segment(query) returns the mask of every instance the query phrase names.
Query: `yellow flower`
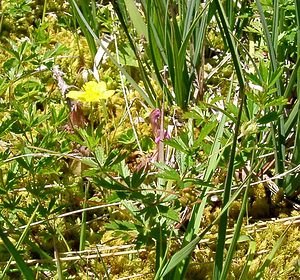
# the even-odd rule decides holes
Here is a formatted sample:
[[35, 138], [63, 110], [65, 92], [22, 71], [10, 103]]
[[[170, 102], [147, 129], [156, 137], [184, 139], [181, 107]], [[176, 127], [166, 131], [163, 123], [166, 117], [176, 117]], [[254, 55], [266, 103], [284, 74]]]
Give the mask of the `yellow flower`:
[[69, 98], [84, 102], [96, 102], [102, 99], [107, 99], [113, 95], [115, 91], [113, 90], [107, 90], [106, 85], [106, 83], [102, 81], [100, 82], [90, 81], [85, 84], [82, 91], [71, 91], [65, 95]]

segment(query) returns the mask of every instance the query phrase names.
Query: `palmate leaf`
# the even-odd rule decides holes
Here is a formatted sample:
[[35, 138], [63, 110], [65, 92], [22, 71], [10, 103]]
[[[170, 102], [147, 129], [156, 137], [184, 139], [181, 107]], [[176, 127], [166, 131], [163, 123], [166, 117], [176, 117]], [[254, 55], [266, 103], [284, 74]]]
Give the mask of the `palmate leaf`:
[[127, 221], [125, 221], [115, 220], [110, 222], [105, 225], [105, 228], [109, 230], [129, 231], [133, 231], [138, 229], [137, 228], [135, 224], [131, 222]]
[[257, 122], [260, 124], [266, 124], [274, 121], [277, 120], [279, 116], [278, 112], [272, 111], [274, 112], [271, 112], [265, 115], [259, 119], [258, 120]]
[[98, 186], [102, 187], [106, 189], [109, 189], [117, 191], [131, 191], [130, 189], [122, 184], [117, 182], [118, 181], [111, 180], [107, 180], [103, 178], [93, 178], [93, 182]]
[[157, 162], [153, 164], [161, 170], [158, 172], [157, 177], [170, 180], [179, 181], [181, 180], [179, 173], [173, 168], [172, 168], [167, 165], [163, 163], [159, 163]]
[[174, 221], [179, 222], [180, 218], [179, 220], [179, 213], [172, 208], [171, 208], [167, 206], [160, 205], [158, 206], [157, 207], [161, 215], [169, 219]]
[[127, 152], [120, 152], [119, 150], [115, 149], [116, 150], [112, 150], [107, 157], [104, 164], [104, 167], [110, 167], [119, 163], [127, 157]]

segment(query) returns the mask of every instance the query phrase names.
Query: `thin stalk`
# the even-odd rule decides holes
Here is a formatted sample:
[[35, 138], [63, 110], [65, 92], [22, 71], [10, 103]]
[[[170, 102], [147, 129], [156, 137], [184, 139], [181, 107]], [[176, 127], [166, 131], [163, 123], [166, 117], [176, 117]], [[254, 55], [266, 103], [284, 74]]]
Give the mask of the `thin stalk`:
[[[226, 205], [230, 199], [232, 182], [233, 177], [235, 168], [234, 167], [237, 142], [243, 109], [244, 100], [246, 99], [244, 93], [241, 102], [237, 119], [237, 123], [235, 128], [234, 135], [231, 152], [230, 153], [230, 157], [228, 165], [228, 169], [225, 182], [224, 184], [223, 205]], [[223, 266], [223, 260], [225, 241], [226, 237], [227, 219], [228, 210], [223, 213], [220, 219], [218, 234], [218, 238], [216, 254], [214, 270], [213, 279], [218, 279], [220, 278]]]
[[[249, 176], [245, 190], [245, 192], [243, 198], [241, 209], [234, 230], [234, 234], [226, 257], [220, 278], [221, 280], [225, 280], [227, 279], [227, 275], [232, 261], [233, 255], [236, 249], [236, 245], [238, 241], [238, 239], [240, 235], [240, 231], [243, 223], [243, 219], [246, 212], [247, 204], [248, 206], [248, 201], [250, 185], [250, 180], [251, 178]], [[250, 163], [251, 169], [250, 173], [252, 173], [253, 170], [252, 170], [256, 154], [256, 148], [255, 150], [256, 143], [254, 142], [251, 161]]]
[[[23, 242], [27, 236], [30, 228], [30, 226], [34, 219], [39, 208], [40, 204], [38, 204], [36, 208], [30, 218], [16, 245], [15, 246], [16, 249], [20, 248], [19, 247]], [[11, 256], [4, 269], [2, 272], [2, 275], [0, 279], [2, 280], [5, 276], [9, 268], [12, 261], [13, 257]]]
[[[296, 89], [297, 95], [297, 100], [290, 116], [294, 116], [293, 119], [296, 119], [294, 147], [292, 155], [292, 165], [296, 165], [300, 164], [300, 115], [299, 111], [300, 105], [299, 101], [300, 99], [300, 79], [298, 78], [297, 81], [297, 85]], [[289, 196], [293, 195], [299, 188], [298, 181], [299, 183], [299, 173], [294, 176], [287, 176], [287, 185], [285, 189], [286, 194]], [[296, 0], [295, 1], [296, 19], [298, 28], [297, 31], [297, 55], [298, 63], [300, 60], [300, 2]], [[297, 78], [300, 77], [300, 69], [298, 69], [296, 73], [297, 73]], [[290, 120], [290, 130], [294, 121]], [[288, 121], [284, 124], [288, 127]]]
[[[87, 211], [83, 211], [82, 214], [81, 229], [80, 234], [80, 238], [79, 251], [83, 251], [85, 248], [86, 239], [87, 223], [86, 225], [87, 217]], [[84, 186], [85, 190], [83, 203], [82, 208], [85, 209], [87, 205], [87, 203], [89, 187], [90, 182], [88, 181], [85, 183], [84, 181]]]
[[[226, 178], [224, 185], [223, 208], [227, 204], [230, 199], [231, 192], [231, 188], [234, 171], [235, 156], [240, 124], [244, 105], [246, 99], [244, 92], [244, 78], [241, 64], [237, 50], [235, 44], [234, 39], [230, 32], [229, 24], [227, 20], [220, 0], [215, 0], [218, 12], [226, 38], [229, 48], [231, 52], [233, 61], [240, 87], [239, 92], [240, 105], [235, 128], [232, 147], [231, 149], [230, 156]], [[220, 276], [222, 271], [223, 265], [223, 259], [225, 243], [226, 236], [227, 220], [227, 209], [223, 214], [220, 219], [218, 234], [218, 239], [216, 253], [213, 276], [213, 279], [217, 280]]]
[[[138, 147], [141, 152], [142, 152], [142, 149], [138, 136], [133, 119], [131, 114], [128, 100], [126, 92], [126, 88], [124, 82], [124, 76], [120, 70], [119, 72], [123, 96], [124, 97], [126, 110], [128, 115], [131, 126], [133, 130], [134, 136]], [[115, 48], [116, 50], [117, 63], [120, 64], [119, 49], [118, 47], [116, 35], [114, 35]]]
[[[284, 163], [285, 157], [285, 140], [284, 125], [284, 121], [283, 116], [279, 116], [276, 127], [275, 124], [272, 124], [272, 134], [273, 144], [276, 151], [275, 155], [276, 169], [276, 173], [283, 173], [285, 169]], [[260, 15], [260, 18], [265, 36], [265, 39], [267, 44], [270, 57], [270, 61], [271, 65], [269, 74], [269, 78], [278, 68], [278, 63], [276, 55], [276, 51], [273, 44], [271, 35], [270, 34], [267, 23], [262, 6], [260, 0], [256, 0], [257, 7]], [[276, 84], [277, 96], [282, 96], [282, 89], [281, 84], [279, 79], [277, 79]], [[276, 7], [275, 11], [276, 13], [275, 20], [273, 23], [274, 28], [278, 28], [278, 11]], [[277, 183], [279, 187], [283, 187], [283, 180], [278, 180]], [[273, 43], [276, 44], [278, 43]]]
[[[223, 114], [219, 125], [216, 134], [215, 140], [211, 148], [208, 164], [208, 166], [205, 171], [204, 178], [205, 181], [209, 181], [211, 178], [215, 170], [222, 155], [221, 146], [221, 140], [224, 133], [225, 124], [227, 119], [226, 114]], [[201, 203], [194, 206], [192, 211], [190, 220], [187, 227], [182, 246], [183, 247], [189, 244], [195, 237], [196, 232], [199, 230], [202, 218], [207, 201], [207, 192], [211, 189], [207, 187], [200, 197], [203, 201]], [[174, 279], [178, 279], [184, 276], [187, 270], [191, 255], [183, 260], [181, 264], [176, 266], [176, 269], [174, 273]], [[232, 82], [230, 86], [227, 98], [227, 103], [230, 100], [232, 91], [233, 79], [232, 77]]]
[[42, 17], [42, 21], [40, 22], [44, 23], [45, 19], [46, 12], [47, 8], [47, 0], [44, 0], [43, 11]]

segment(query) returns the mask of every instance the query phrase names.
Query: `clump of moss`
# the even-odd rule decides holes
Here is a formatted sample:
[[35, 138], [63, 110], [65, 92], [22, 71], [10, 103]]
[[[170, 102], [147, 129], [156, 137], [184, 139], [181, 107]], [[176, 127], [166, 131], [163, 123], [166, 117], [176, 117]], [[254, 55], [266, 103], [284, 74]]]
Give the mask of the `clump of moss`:
[[[138, 253], [119, 256], [111, 256], [103, 258], [103, 265], [98, 267], [102, 275], [105, 275], [105, 265], [109, 273], [111, 279], [116, 279], [136, 274], [141, 274], [145, 275], [135, 279], [147, 280], [153, 279], [154, 272], [155, 256], [154, 251], [142, 251]], [[115, 236], [114, 232], [107, 231], [104, 234], [101, 241], [102, 243], [108, 246], [119, 246], [125, 244], [124, 240]], [[116, 252], [119, 250], [111, 251], [110, 249], [109, 253]]]
[[[299, 268], [297, 266], [299, 259], [300, 239], [299, 228], [298, 224], [293, 226], [291, 226], [287, 233], [284, 241], [269, 265], [265, 270], [264, 279], [272, 280], [283, 279], [299, 279], [295, 276], [299, 276]], [[270, 251], [274, 246], [276, 242], [286, 228], [286, 225], [276, 223], [268, 225], [266, 230], [254, 234], [254, 237], [257, 243], [257, 252], [265, 250]], [[265, 253], [264, 255], [258, 255], [254, 260], [251, 265], [250, 270], [250, 274], [251, 278], [255, 276], [256, 273], [261, 266], [266, 257]]]
[[255, 219], [264, 218], [266, 218], [270, 216], [270, 206], [269, 199], [267, 195], [266, 190], [263, 184], [258, 184], [258, 185], [252, 188], [250, 192], [250, 194], [252, 201], [249, 212], [250, 216]]
[[[287, 231], [284, 241], [274, 257], [271, 261], [270, 265], [266, 267], [264, 274], [263, 279], [281, 279], [299, 279], [300, 261], [300, 242], [299, 225], [294, 224]], [[260, 230], [250, 234], [245, 227], [242, 231], [242, 234], [249, 236], [256, 242], [256, 254], [253, 261], [250, 264], [248, 279], [253, 279], [279, 238], [285, 230], [288, 225], [277, 223], [268, 223], [266, 229]], [[211, 234], [205, 237], [212, 241], [201, 243], [195, 251], [193, 255], [193, 259], [189, 267], [186, 279], [211, 279], [212, 275], [216, 246], [215, 235]], [[232, 261], [230, 270], [227, 279], [238, 279], [246, 263], [249, 242], [242, 242], [237, 244], [237, 248]], [[299, 212], [294, 211], [290, 214], [293, 216], [299, 216]], [[225, 248], [225, 256], [226, 254], [226, 247]]]

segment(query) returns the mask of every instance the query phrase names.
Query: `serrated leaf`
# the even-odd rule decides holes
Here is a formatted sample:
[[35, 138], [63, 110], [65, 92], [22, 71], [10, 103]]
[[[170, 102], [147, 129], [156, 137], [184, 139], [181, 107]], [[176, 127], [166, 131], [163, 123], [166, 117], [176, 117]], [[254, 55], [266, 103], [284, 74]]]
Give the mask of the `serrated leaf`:
[[158, 162], [153, 164], [160, 169], [160, 170], [157, 175], [157, 177], [164, 179], [171, 180], [180, 181], [181, 178], [180, 177], [179, 173], [174, 169], [166, 165], [167, 164], [159, 163]]
[[113, 221], [105, 225], [105, 228], [109, 230], [114, 230], [129, 231], [136, 230], [136, 226], [132, 222], [116, 220], [117, 221]]
[[257, 122], [261, 124], [265, 124], [275, 121], [279, 117], [278, 113], [273, 111], [274, 112], [271, 112], [267, 114], [260, 118]]
[[197, 140], [196, 141], [197, 144], [200, 144], [205, 138], [218, 124], [217, 120], [212, 122], [206, 123], [202, 128], [199, 135]]
[[107, 189], [110, 189], [118, 191], [126, 191], [130, 190], [130, 189], [120, 183], [119, 183], [115, 181], [109, 181], [102, 178], [94, 178], [93, 180], [96, 185]]
[[187, 154], [189, 153], [189, 149], [188, 148], [184, 142], [180, 137], [175, 137], [177, 138], [167, 139], [166, 140], [165, 138], [164, 143], [174, 148], [179, 151], [183, 152], [183, 153]]
[[283, 73], [283, 69], [282, 68], [278, 68], [272, 75], [268, 84], [268, 88], [270, 88], [275, 84], [282, 74]]
[[163, 214], [161, 215], [169, 219], [174, 221], [179, 222], [180, 220], [178, 212], [171, 208], [168, 208], [167, 212], [160, 213]]
[[91, 158], [85, 157], [87, 158], [83, 158], [81, 159], [81, 163], [82, 163], [88, 166], [95, 168], [99, 167], [98, 163], [93, 159]]

